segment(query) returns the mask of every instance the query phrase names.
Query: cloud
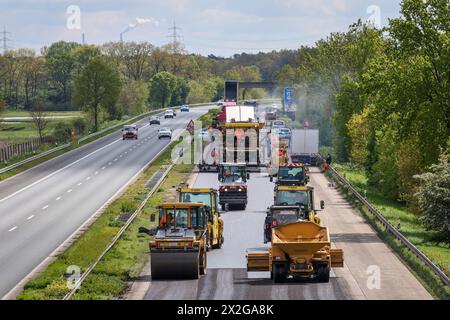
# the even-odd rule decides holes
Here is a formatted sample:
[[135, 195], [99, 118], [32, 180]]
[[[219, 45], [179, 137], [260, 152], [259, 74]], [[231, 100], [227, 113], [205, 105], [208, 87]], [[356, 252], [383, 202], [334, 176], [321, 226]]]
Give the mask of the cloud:
[[313, 0], [315, 1], [307, 0], [274, 0], [274, 4], [283, 6], [289, 9], [298, 9], [298, 13], [313, 14], [320, 14], [328, 16], [334, 16], [339, 14], [348, 10], [348, 1], [344, 0]]

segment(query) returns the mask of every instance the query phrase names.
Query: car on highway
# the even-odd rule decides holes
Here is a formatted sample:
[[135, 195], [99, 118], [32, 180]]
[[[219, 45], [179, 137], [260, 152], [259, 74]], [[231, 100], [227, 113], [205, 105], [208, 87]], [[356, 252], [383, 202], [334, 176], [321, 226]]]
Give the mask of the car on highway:
[[272, 123], [272, 129], [281, 128], [285, 128], [286, 126], [286, 125], [285, 121], [281, 120], [274, 120]]
[[171, 118], [172, 120], [175, 116], [175, 112], [173, 110], [169, 109], [165, 111], [164, 118], [166, 119]]
[[137, 140], [138, 138], [138, 129], [137, 125], [125, 125], [123, 129], [122, 130], [122, 134], [123, 140], [129, 139], [133, 139]]
[[172, 137], [172, 130], [169, 128], [162, 128], [158, 130], [158, 139], [167, 138], [171, 139]]
[[252, 106], [257, 107], [257, 105], [258, 105], [256, 100], [245, 100], [244, 102], [244, 106]]
[[158, 125], [162, 124], [160, 122], [160, 117], [158, 116], [152, 116], [150, 119], [150, 123], [149, 121], [150, 125], [156, 124], [154, 125]]
[[190, 109], [188, 105], [183, 105], [182, 107], [181, 105], [180, 112], [190, 112]]

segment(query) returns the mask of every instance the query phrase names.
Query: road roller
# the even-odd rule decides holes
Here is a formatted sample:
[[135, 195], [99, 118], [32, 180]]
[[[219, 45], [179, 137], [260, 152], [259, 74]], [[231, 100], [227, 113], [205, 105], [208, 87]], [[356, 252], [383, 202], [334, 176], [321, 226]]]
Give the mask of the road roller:
[[218, 208], [218, 194], [217, 190], [210, 188], [185, 188], [183, 187], [178, 189], [179, 199], [180, 202], [190, 202], [203, 203], [211, 208], [211, 215], [209, 216], [207, 230], [207, 236], [206, 243], [208, 250], [213, 249], [220, 249], [224, 242], [224, 223], [222, 219], [220, 219], [220, 214]]
[[269, 248], [253, 249], [247, 249], [247, 272], [254, 272], [269, 271], [274, 282], [277, 283], [283, 282], [289, 278], [296, 280], [305, 279], [317, 280], [319, 282], [329, 282], [331, 268], [343, 267], [344, 262], [343, 249], [331, 248], [331, 242], [328, 229], [312, 221], [298, 221], [296, 222], [287, 224], [272, 228], [272, 242]]
[[[151, 275], [153, 280], [166, 279], [198, 279], [200, 275], [206, 274], [207, 260], [207, 251], [206, 240], [208, 220], [211, 215], [211, 209], [203, 203], [166, 203], [159, 205], [158, 226], [152, 229], [140, 228], [139, 232], [153, 236], [153, 240], [149, 241], [151, 269]], [[156, 223], [156, 215], [151, 213], [151, 221]]]

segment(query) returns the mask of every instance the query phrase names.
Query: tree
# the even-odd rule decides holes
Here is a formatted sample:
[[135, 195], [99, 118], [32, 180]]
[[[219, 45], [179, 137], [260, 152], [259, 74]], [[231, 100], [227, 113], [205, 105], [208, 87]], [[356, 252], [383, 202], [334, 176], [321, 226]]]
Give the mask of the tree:
[[143, 113], [147, 108], [149, 93], [148, 86], [144, 82], [140, 81], [129, 81], [123, 85], [118, 103], [119, 103], [123, 110], [123, 114], [128, 115], [135, 115]]
[[431, 166], [429, 172], [416, 176], [416, 177], [420, 182], [420, 187], [417, 195], [419, 202], [419, 206], [422, 213], [420, 220], [428, 230], [433, 230], [439, 233], [439, 240], [450, 244], [450, 163], [447, 154], [442, 153], [439, 159], [439, 163]]
[[158, 73], [154, 75], [150, 81], [150, 101], [151, 105], [157, 107], [161, 108], [165, 108], [169, 104], [176, 86], [176, 77], [172, 74], [168, 72], [164, 71]]
[[48, 123], [47, 113], [45, 111], [45, 102], [41, 99], [36, 99], [36, 100], [32, 102], [32, 108], [30, 112], [30, 116], [32, 117], [34, 125], [37, 131], [40, 140], [43, 141], [45, 131], [47, 127]]
[[56, 86], [57, 100], [61, 100], [64, 104], [70, 101], [70, 93], [72, 85], [72, 75], [75, 65], [75, 58], [72, 51], [80, 45], [78, 43], [61, 41], [53, 44], [45, 50], [46, 63], [48, 68], [52, 83]]
[[75, 78], [75, 83], [73, 97], [73, 103], [84, 110], [93, 114], [94, 126], [94, 131], [98, 131], [99, 117], [100, 111], [103, 110], [109, 113], [111, 117], [116, 115], [110, 113], [116, 112], [116, 107], [121, 88], [121, 82], [117, 71], [107, 64], [103, 57], [94, 57], [84, 68], [80, 75]]
[[173, 106], [177, 106], [185, 104], [187, 100], [190, 90], [191, 89], [188, 82], [183, 78], [177, 78], [175, 88], [173, 94], [172, 93], [171, 104]]

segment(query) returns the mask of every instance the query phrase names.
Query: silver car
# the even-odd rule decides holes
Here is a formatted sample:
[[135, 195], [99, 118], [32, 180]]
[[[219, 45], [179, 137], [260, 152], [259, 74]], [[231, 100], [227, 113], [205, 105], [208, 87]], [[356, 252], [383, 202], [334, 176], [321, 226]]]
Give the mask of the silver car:
[[158, 130], [158, 139], [167, 138], [171, 139], [172, 137], [172, 130], [168, 128], [162, 128]]

